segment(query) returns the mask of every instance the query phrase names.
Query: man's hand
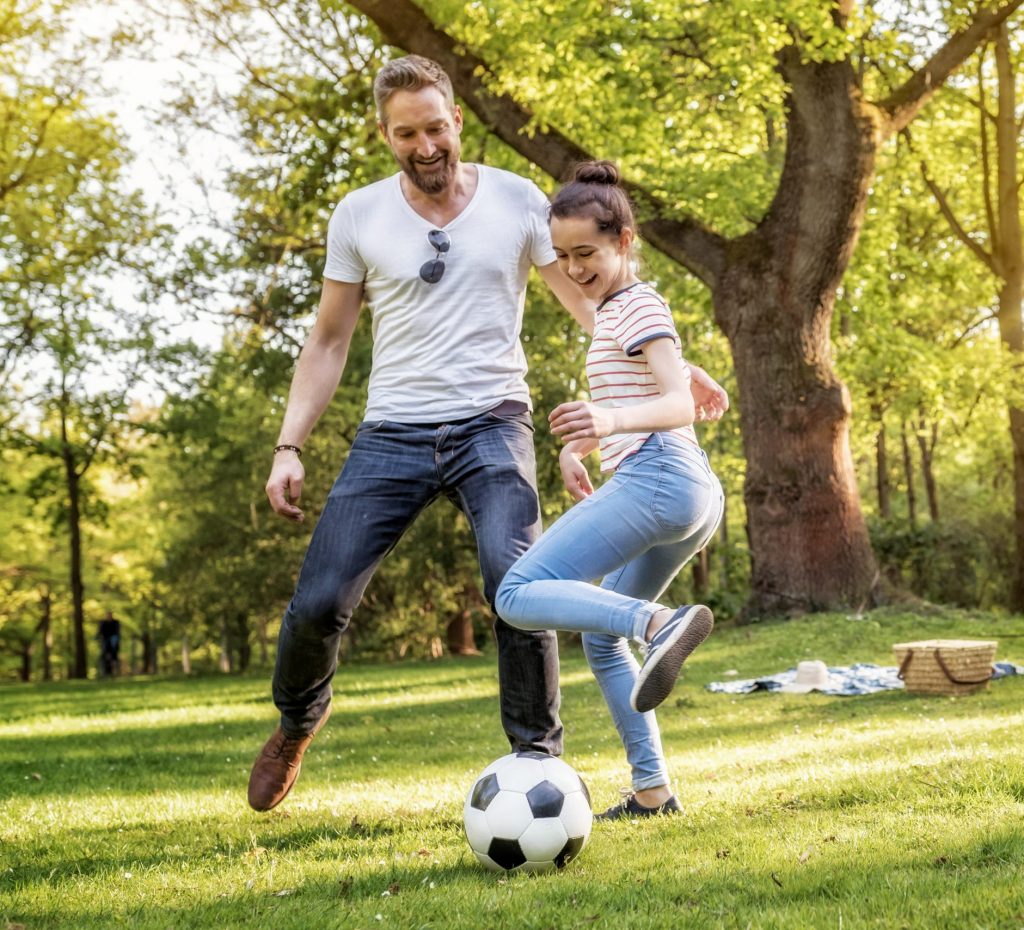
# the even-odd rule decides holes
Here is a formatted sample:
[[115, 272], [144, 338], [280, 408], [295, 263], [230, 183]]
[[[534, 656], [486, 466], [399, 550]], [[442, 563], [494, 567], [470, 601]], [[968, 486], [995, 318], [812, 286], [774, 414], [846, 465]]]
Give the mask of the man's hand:
[[695, 422], [710, 422], [719, 420], [729, 408], [729, 400], [727, 391], [698, 366], [689, 363], [691, 378], [691, 392], [693, 397], [696, 416]]
[[610, 408], [604, 408], [585, 401], [574, 401], [558, 405], [548, 416], [552, 433], [567, 442], [579, 439], [600, 438], [610, 435], [615, 429], [614, 411]]
[[304, 521], [304, 513], [296, 504], [300, 498], [304, 477], [304, 469], [298, 456], [294, 452], [284, 451], [276, 454], [272, 470], [266, 486], [266, 492], [273, 510], [280, 515], [293, 522], [300, 523]]
[[593, 493], [593, 487], [587, 470], [577, 454], [564, 448], [559, 455], [559, 463], [564, 483], [566, 488], [575, 501], [580, 501]]

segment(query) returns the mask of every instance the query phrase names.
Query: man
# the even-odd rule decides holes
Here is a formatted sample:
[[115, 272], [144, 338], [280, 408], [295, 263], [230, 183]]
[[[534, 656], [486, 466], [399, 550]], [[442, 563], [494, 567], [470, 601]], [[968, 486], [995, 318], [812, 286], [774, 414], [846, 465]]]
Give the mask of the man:
[[[594, 309], [558, 267], [547, 230], [547, 200], [534, 184], [506, 171], [460, 162], [462, 117], [447, 76], [437, 63], [412, 55], [386, 64], [373, 83], [380, 130], [402, 171], [348, 194], [336, 208], [329, 227], [324, 284], [317, 319], [299, 358], [266, 492], [276, 513], [301, 523], [302, 445], [337, 388], [363, 300], [372, 313], [374, 349], [366, 413], [309, 544], [296, 590], [282, 623], [272, 692], [282, 720], [254, 764], [247, 794], [254, 810], [271, 810], [287, 795], [297, 777], [304, 752], [329, 713], [339, 640], [375, 569], [419, 513], [437, 497], [445, 495], [467, 516], [476, 538], [486, 597], [490, 603], [507, 569], [536, 538], [541, 530], [525, 359], [519, 340], [528, 273], [531, 263], [581, 325], [590, 327]], [[512, 749], [561, 754], [557, 642], [551, 632], [518, 632], [496, 617], [501, 720]], [[705, 400], [709, 411], [728, 402], [710, 390]]]
[[104, 619], [100, 621], [97, 634], [100, 645], [100, 671], [102, 676], [107, 677], [115, 676], [120, 674], [119, 650], [120, 640], [120, 623], [111, 612], [107, 611]]

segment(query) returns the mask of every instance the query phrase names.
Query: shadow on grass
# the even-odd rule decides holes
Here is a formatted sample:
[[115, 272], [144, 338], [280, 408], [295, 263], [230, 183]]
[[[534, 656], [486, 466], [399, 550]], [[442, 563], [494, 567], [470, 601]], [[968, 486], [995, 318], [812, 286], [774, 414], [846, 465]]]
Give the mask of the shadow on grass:
[[[126, 725], [94, 727], [92, 714], [85, 710], [81, 728], [50, 733], [44, 723], [0, 736], [0, 757], [12, 761], [0, 770], [0, 798], [33, 800], [64, 799], [82, 794], [136, 796], [164, 792], [245, 791], [249, 767], [275, 723], [269, 701], [255, 704], [250, 717], [189, 723], [149, 721]], [[497, 695], [458, 695], [461, 683], [479, 684], [460, 667], [458, 677], [431, 674], [403, 685], [402, 695], [446, 686], [446, 697], [396, 705], [366, 703], [366, 689], [337, 687], [332, 718], [310, 749], [303, 783], [312, 786], [321, 781], [362, 782], [407, 775], [411, 764], [419, 777], [443, 779], [454, 771], [465, 771], [468, 758], [485, 762], [505, 751], [500, 730]], [[691, 725], [688, 706], [660, 711], [663, 732], [672, 751], [716, 742], [782, 741], [795, 730], [812, 733], [826, 711], [830, 722], [869, 718], [880, 728], [886, 720], [903, 721], [932, 705], [904, 692], [888, 692], [855, 699], [806, 696], [797, 704], [778, 695], [756, 694], [740, 698], [749, 708], [733, 707], [734, 722], [717, 719], [708, 725]], [[132, 682], [135, 710], [149, 714], [180, 707], [184, 696], [192, 706], [235, 706], [252, 703], [253, 681]], [[588, 744], [615, 751], [618, 741], [595, 683], [586, 680], [563, 686], [563, 712], [567, 719], [586, 722], [591, 731], [577, 738], [571, 725], [566, 747], [571, 758]], [[940, 704], [943, 719], [983, 719], [998, 728], [1001, 717], [1019, 713], [1019, 705], [983, 694]], [[703, 694], [682, 700], [709, 704], [730, 700], [729, 696]], [[116, 682], [86, 703], [101, 702], [121, 689]], [[489, 663], [472, 671], [485, 681], [495, 668]], [[1016, 680], [992, 686], [1016, 691]], [[119, 695], [128, 709], [129, 691]]]
[[[328, 839], [317, 858], [337, 860], [337, 867], [283, 888], [244, 888], [199, 902], [182, 895], [181, 906], [143, 905], [115, 915], [107, 908], [69, 898], [59, 911], [64, 924], [50, 921], [42, 907], [8, 915], [31, 926], [106, 926], [114, 917], [134, 927], [174, 927], [178, 929], [267, 925], [286, 930], [312, 926], [341, 927], [373, 925], [375, 912], [386, 916], [389, 925], [444, 928], [593, 926], [610, 927], [726, 926], [807, 927], [834, 925], [837, 912], [851, 925], [902, 927], [1010, 926], [1005, 917], [1024, 907], [1024, 890], [1017, 880], [1024, 857], [1024, 839], [1012, 825], [979, 837], [950, 824], [946, 834], [931, 844], [914, 843], [914, 837], [883, 852], [876, 846], [861, 850], [853, 842], [799, 862], [782, 846], [769, 861], [747, 861], [741, 849], [724, 858], [711, 848], [692, 849], [672, 840], [683, 829], [665, 825], [653, 832], [662, 849], [652, 869], [649, 858], [640, 872], [631, 868], [630, 851], [639, 842], [633, 830], [597, 831], [578, 862], [559, 874], [498, 876], [484, 871], [465, 853], [457, 863], [441, 863], [427, 858], [386, 864], [368, 874], [346, 867], [350, 838]], [[152, 861], [169, 868], [185, 861], [166, 856]], [[69, 871], [46, 879], [55, 886], [78, 872]], [[104, 868], [120, 868], [111, 860]]]

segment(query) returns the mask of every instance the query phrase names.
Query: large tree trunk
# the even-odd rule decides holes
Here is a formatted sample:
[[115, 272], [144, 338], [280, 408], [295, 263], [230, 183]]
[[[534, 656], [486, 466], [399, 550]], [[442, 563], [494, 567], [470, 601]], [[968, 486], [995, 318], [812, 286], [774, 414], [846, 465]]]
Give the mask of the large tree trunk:
[[786, 157], [778, 191], [768, 214], [755, 231], [730, 245], [727, 266], [712, 290], [717, 321], [728, 338], [734, 358], [739, 397], [740, 423], [747, 466], [745, 492], [752, 557], [752, 595], [746, 613], [776, 613], [862, 605], [871, 599], [878, 575], [862, 513], [849, 443], [850, 398], [832, 366], [830, 332], [835, 293], [861, 227], [877, 144], [877, 124], [852, 89], [855, 85], [848, 63], [806, 64], [797, 49], [789, 51], [779, 62], [791, 86]]

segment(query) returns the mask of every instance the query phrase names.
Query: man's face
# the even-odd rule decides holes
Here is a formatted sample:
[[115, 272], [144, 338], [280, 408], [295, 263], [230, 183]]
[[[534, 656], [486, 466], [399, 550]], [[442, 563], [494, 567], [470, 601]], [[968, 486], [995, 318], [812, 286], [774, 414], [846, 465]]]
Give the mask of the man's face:
[[460, 134], [462, 127], [461, 109], [457, 106], [450, 109], [443, 95], [436, 88], [429, 87], [414, 91], [398, 90], [388, 100], [385, 106], [387, 125], [379, 124], [379, 128], [404, 173], [418, 189], [429, 195], [441, 194], [454, 179], [461, 152]]

